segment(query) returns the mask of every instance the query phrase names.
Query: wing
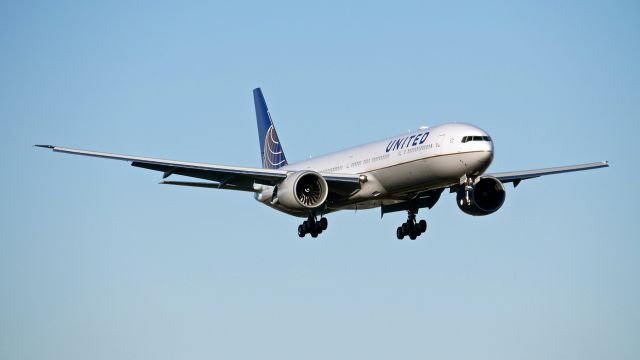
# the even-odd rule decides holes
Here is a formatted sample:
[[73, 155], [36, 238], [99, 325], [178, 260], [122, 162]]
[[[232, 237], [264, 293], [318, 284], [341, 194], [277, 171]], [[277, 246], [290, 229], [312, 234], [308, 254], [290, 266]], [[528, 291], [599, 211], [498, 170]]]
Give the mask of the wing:
[[[163, 172], [163, 179], [173, 174], [213, 181], [215, 183], [176, 182], [164, 182], [173, 185], [178, 185], [204, 187], [215, 187], [235, 190], [254, 191], [254, 184], [273, 185], [277, 184], [286, 178], [289, 171], [277, 169], [267, 169], [248, 167], [229, 166], [168, 160], [126, 155], [83, 150], [47, 145], [34, 145], [36, 146], [51, 149], [55, 152], [118, 160], [129, 161], [132, 166]], [[359, 189], [360, 184], [358, 175], [336, 174], [321, 174], [333, 189], [345, 191]]]
[[580, 171], [608, 167], [609, 165], [607, 161], [603, 161], [601, 162], [596, 162], [592, 163], [557, 167], [532, 170], [486, 174], [484, 175], [494, 177], [498, 179], [503, 183], [513, 182], [515, 188], [522, 180], [534, 178], [542, 176], [562, 173]]

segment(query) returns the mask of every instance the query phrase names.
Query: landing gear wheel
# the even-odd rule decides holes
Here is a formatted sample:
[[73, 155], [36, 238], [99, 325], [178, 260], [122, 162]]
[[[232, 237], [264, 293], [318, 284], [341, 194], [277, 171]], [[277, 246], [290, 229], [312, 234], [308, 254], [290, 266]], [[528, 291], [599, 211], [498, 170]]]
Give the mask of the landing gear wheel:
[[420, 235], [420, 231], [418, 225], [414, 223], [415, 224], [411, 224], [409, 234], [407, 235], [412, 235], [416, 237]]
[[308, 221], [304, 221], [302, 225], [306, 233], [310, 233], [313, 229], [313, 225], [310, 221], [306, 220]]
[[427, 232], [426, 231], [427, 227], [427, 223], [426, 220], [420, 220], [419, 223], [419, 229], [421, 233]]
[[328, 221], [325, 217], [321, 218], [319, 222], [320, 228], [323, 231], [327, 229], [328, 227]]
[[404, 235], [408, 235], [410, 232], [410, 225], [407, 223], [403, 223], [401, 227]]
[[403, 239], [406, 235], [413, 241], [427, 230], [427, 224], [426, 220], [417, 221], [416, 218], [418, 211], [417, 204], [415, 208], [409, 208], [408, 213], [408, 217], [406, 221], [401, 226], [396, 229], [396, 235], [398, 239]]
[[303, 237], [307, 235], [305, 234], [309, 234], [315, 238], [325, 230], [327, 229], [328, 225], [328, 220], [322, 217], [317, 219], [315, 214], [311, 213], [308, 217], [302, 224], [298, 226], [298, 236]]

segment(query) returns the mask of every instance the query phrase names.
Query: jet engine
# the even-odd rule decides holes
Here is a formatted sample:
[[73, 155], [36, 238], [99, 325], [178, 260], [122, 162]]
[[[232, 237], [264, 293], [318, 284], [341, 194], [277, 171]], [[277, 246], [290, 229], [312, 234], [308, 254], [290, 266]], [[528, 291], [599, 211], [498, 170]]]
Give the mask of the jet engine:
[[474, 185], [470, 187], [461, 187], [457, 193], [457, 203], [459, 208], [464, 212], [470, 215], [481, 216], [490, 214], [500, 209], [504, 202], [506, 193], [502, 182], [495, 178], [491, 177], [483, 177]]
[[286, 208], [294, 210], [301, 210], [314, 209], [322, 205], [325, 201], [328, 195], [328, 186], [326, 181], [319, 173], [312, 171], [300, 171], [288, 175], [287, 178], [275, 187], [272, 198], [272, 202], [279, 204]]

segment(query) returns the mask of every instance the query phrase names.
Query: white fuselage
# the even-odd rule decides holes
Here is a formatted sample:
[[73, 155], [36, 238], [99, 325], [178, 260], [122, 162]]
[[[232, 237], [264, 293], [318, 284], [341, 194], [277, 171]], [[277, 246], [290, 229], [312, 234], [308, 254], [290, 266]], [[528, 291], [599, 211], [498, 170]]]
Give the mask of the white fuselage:
[[[493, 158], [493, 144], [485, 131], [472, 125], [460, 123], [450, 123], [428, 128], [423, 127], [415, 131], [288, 165], [281, 169], [293, 171], [311, 170], [324, 174], [357, 174], [367, 176], [360, 190], [351, 195], [347, 201], [330, 205], [328, 210], [372, 208], [405, 200], [420, 192], [457, 184], [464, 175], [480, 175], [487, 169]], [[273, 205], [264, 197], [256, 197], [259, 201], [291, 214], [303, 216]]]

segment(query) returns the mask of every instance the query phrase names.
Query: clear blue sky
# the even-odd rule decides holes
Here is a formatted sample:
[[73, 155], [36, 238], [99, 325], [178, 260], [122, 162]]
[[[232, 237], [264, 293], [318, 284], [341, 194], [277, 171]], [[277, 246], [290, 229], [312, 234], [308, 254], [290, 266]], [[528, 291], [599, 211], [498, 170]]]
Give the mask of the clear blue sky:
[[[639, 359], [640, 355], [640, 242], [637, 232], [640, 95], [640, 4], [636, 1], [437, 2], [167, 2], [7, 1], [0, 3], [0, 321], [0, 359], [393, 359]], [[403, 132], [421, 126], [461, 120], [475, 124], [490, 132], [498, 150], [491, 171], [507, 171], [603, 160], [612, 161], [609, 169], [530, 180], [508, 190], [506, 205], [493, 216], [477, 218], [460, 213], [451, 194], [420, 216], [429, 220], [430, 230], [417, 241], [396, 241], [393, 231], [406, 217], [399, 212], [380, 219], [379, 210], [331, 214], [329, 230], [316, 239], [296, 237], [298, 220], [261, 206], [245, 193], [159, 186], [160, 174], [130, 167], [127, 163], [54, 154], [30, 145], [42, 143], [175, 159], [253, 166], [260, 164], [251, 90], [261, 85], [290, 161]]]

